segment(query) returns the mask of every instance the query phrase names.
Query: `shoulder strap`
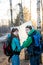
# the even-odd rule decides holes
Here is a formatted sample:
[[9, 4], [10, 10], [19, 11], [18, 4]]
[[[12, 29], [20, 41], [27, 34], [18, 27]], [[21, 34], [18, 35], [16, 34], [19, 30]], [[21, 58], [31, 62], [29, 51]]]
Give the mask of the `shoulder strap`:
[[12, 35], [9, 39], [9, 44], [10, 46], [13, 38]]
[[32, 39], [32, 43], [35, 43], [34, 38], [33, 36], [37, 33], [36, 30], [30, 35], [29, 35]]

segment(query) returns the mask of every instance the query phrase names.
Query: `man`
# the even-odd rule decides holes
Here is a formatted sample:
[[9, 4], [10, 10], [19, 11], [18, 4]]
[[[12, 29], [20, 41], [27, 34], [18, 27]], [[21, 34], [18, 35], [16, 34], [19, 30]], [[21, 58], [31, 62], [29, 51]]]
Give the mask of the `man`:
[[[32, 27], [31, 26], [26, 26], [26, 32], [28, 36], [27, 39], [23, 42], [22, 48], [26, 48], [27, 47], [28, 53], [30, 54], [30, 65], [40, 65], [40, 53], [39, 52], [40, 50], [39, 50], [39, 46], [41, 44], [37, 43], [38, 40], [40, 37], [41, 36], [39, 32], [36, 31], [36, 30], [32, 29]], [[34, 40], [33, 35], [36, 34], [36, 32], [38, 33], [36, 37], [37, 38], [37, 36], [39, 36], [39, 38], [38, 38], [37, 41]], [[36, 41], [36, 47], [34, 45]], [[39, 34], [39, 35], [38, 35]], [[35, 37], [35, 36], [34, 36]]]

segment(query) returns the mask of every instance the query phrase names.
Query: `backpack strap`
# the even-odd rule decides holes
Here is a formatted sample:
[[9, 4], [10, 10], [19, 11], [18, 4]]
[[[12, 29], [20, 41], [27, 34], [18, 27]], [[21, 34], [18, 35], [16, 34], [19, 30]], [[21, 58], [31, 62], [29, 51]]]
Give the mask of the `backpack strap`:
[[29, 35], [32, 39], [32, 43], [35, 43], [33, 35], [37, 34], [36, 33], [36, 29], [31, 35]]

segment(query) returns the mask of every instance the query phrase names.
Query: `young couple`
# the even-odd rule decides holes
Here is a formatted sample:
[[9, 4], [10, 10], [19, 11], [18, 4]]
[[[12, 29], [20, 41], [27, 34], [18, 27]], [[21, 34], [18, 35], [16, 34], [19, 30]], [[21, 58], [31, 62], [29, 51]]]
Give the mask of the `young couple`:
[[[19, 34], [19, 30], [17, 28], [13, 28], [11, 32], [11, 35], [8, 35], [8, 37], [11, 36], [12, 38], [11, 46], [13, 51], [17, 52], [14, 54], [13, 55], [11, 58], [12, 65], [20, 65], [20, 61], [19, 57], [20, 53], [23, 48], [29, 47], [29, 46], [32, 42], [32, 38], [28, 36], [26, 40], [24, 41], [22, 46], [20, 46], [20, 40], [18, 32]], [[30, 64], [33, 65], [39, 65], [39, 54], [37, 57], [33, 56], [35, 57], [31, 56], [30, 60]], [[32, 34], [35, 30], [31, 28], [33, 27], [30, 26], [26, 26], [26, 29], [25, 27], [27, 35], [30, 34]], [[31, 32], [31, 30], [32, 30], [32, 31]], [[21, 33], [22, 33], [22, 32], [21, 31]], [[29, 34], [29, 32], [30, 32], [30, 33]], [[25, 35], [25, 34], [24, 33], [24, 35]]]

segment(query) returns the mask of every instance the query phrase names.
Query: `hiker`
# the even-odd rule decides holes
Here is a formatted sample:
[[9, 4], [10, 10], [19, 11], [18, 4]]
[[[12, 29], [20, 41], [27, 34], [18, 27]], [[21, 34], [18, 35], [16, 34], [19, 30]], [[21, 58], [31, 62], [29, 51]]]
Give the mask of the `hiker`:
[[31, 26], [26, 26], [26, 32], [28, 36], [27, 38], [23, 43], [22, 48], [27, 48], [27, 50], [30, 56], [30, 65], [40, 65], [40, 40], [39, 40], [41, 37], [40, 33], [34, 29], [33, 30]]
[[[20, 41], [18, 33], [19, 32], [17, 28], [14, 29], [14, 27], [11, 32], [11, 37], [13, 38], [11, 43], [12, 51], [13, 49], [13, 54], [11, 58], [12, 65], [20, 65], [20, 61], [19, 56], [21, 50]], [[15, 51], [15, 52], [14, 53], [14, 51]]]
[[[19, 30], [17, 28], [13, 28], [11, 32], [5, 36], [0, 37], [0, 42], [4, 42], [3, 44], [5, 45], [3, 45], [3, 50], [4, 50], [4, 53], [7, 57], [10, 57], [8, 59], [9, 63], [11, 59], [12, 65], [20, 65], [20, 59], [19, 59], [20, 51], [21, 51], [21, 46], [20, 46], [20, 39], [19, 39], [19, 34], [18, 33], [19, 33]], [[8, 46], [7, 49], [5, 48], [6, 47], [6, 45], [8, 45], [10, 43], [9, 47], [10, 46], [10, 53], [8, 48]], [[8, 52], [6, 52], [7, 50]], [[8, 41], [8, 40], [10, 40]], [[9, 41], [11, 41], [9, 42]], [[3, 39], [2, 38], [3, 38]], [[7, 39], [8, 39], [8, 40]], [[7, 40], [7, 41], [6, 40]], [[5, 41], [6, 41], [6, 42]], [[8, 43], [8, 44], [7, 44]], [[9, 52], [9, 53], [8, 53]]]
[[17, 28], [13, 28], [10, 34], [8, 34], [7, 39], [8, 40], [4, 43], [3, 47], [4, 53], [7, 57], [8, 55], [8, 61], [9, 63], [11, 59], [12, 65], [20, 65], [20, 61], [19, 57], [21, 49], [20, 43], [19, 34], [18, 35], [19, 31]]

